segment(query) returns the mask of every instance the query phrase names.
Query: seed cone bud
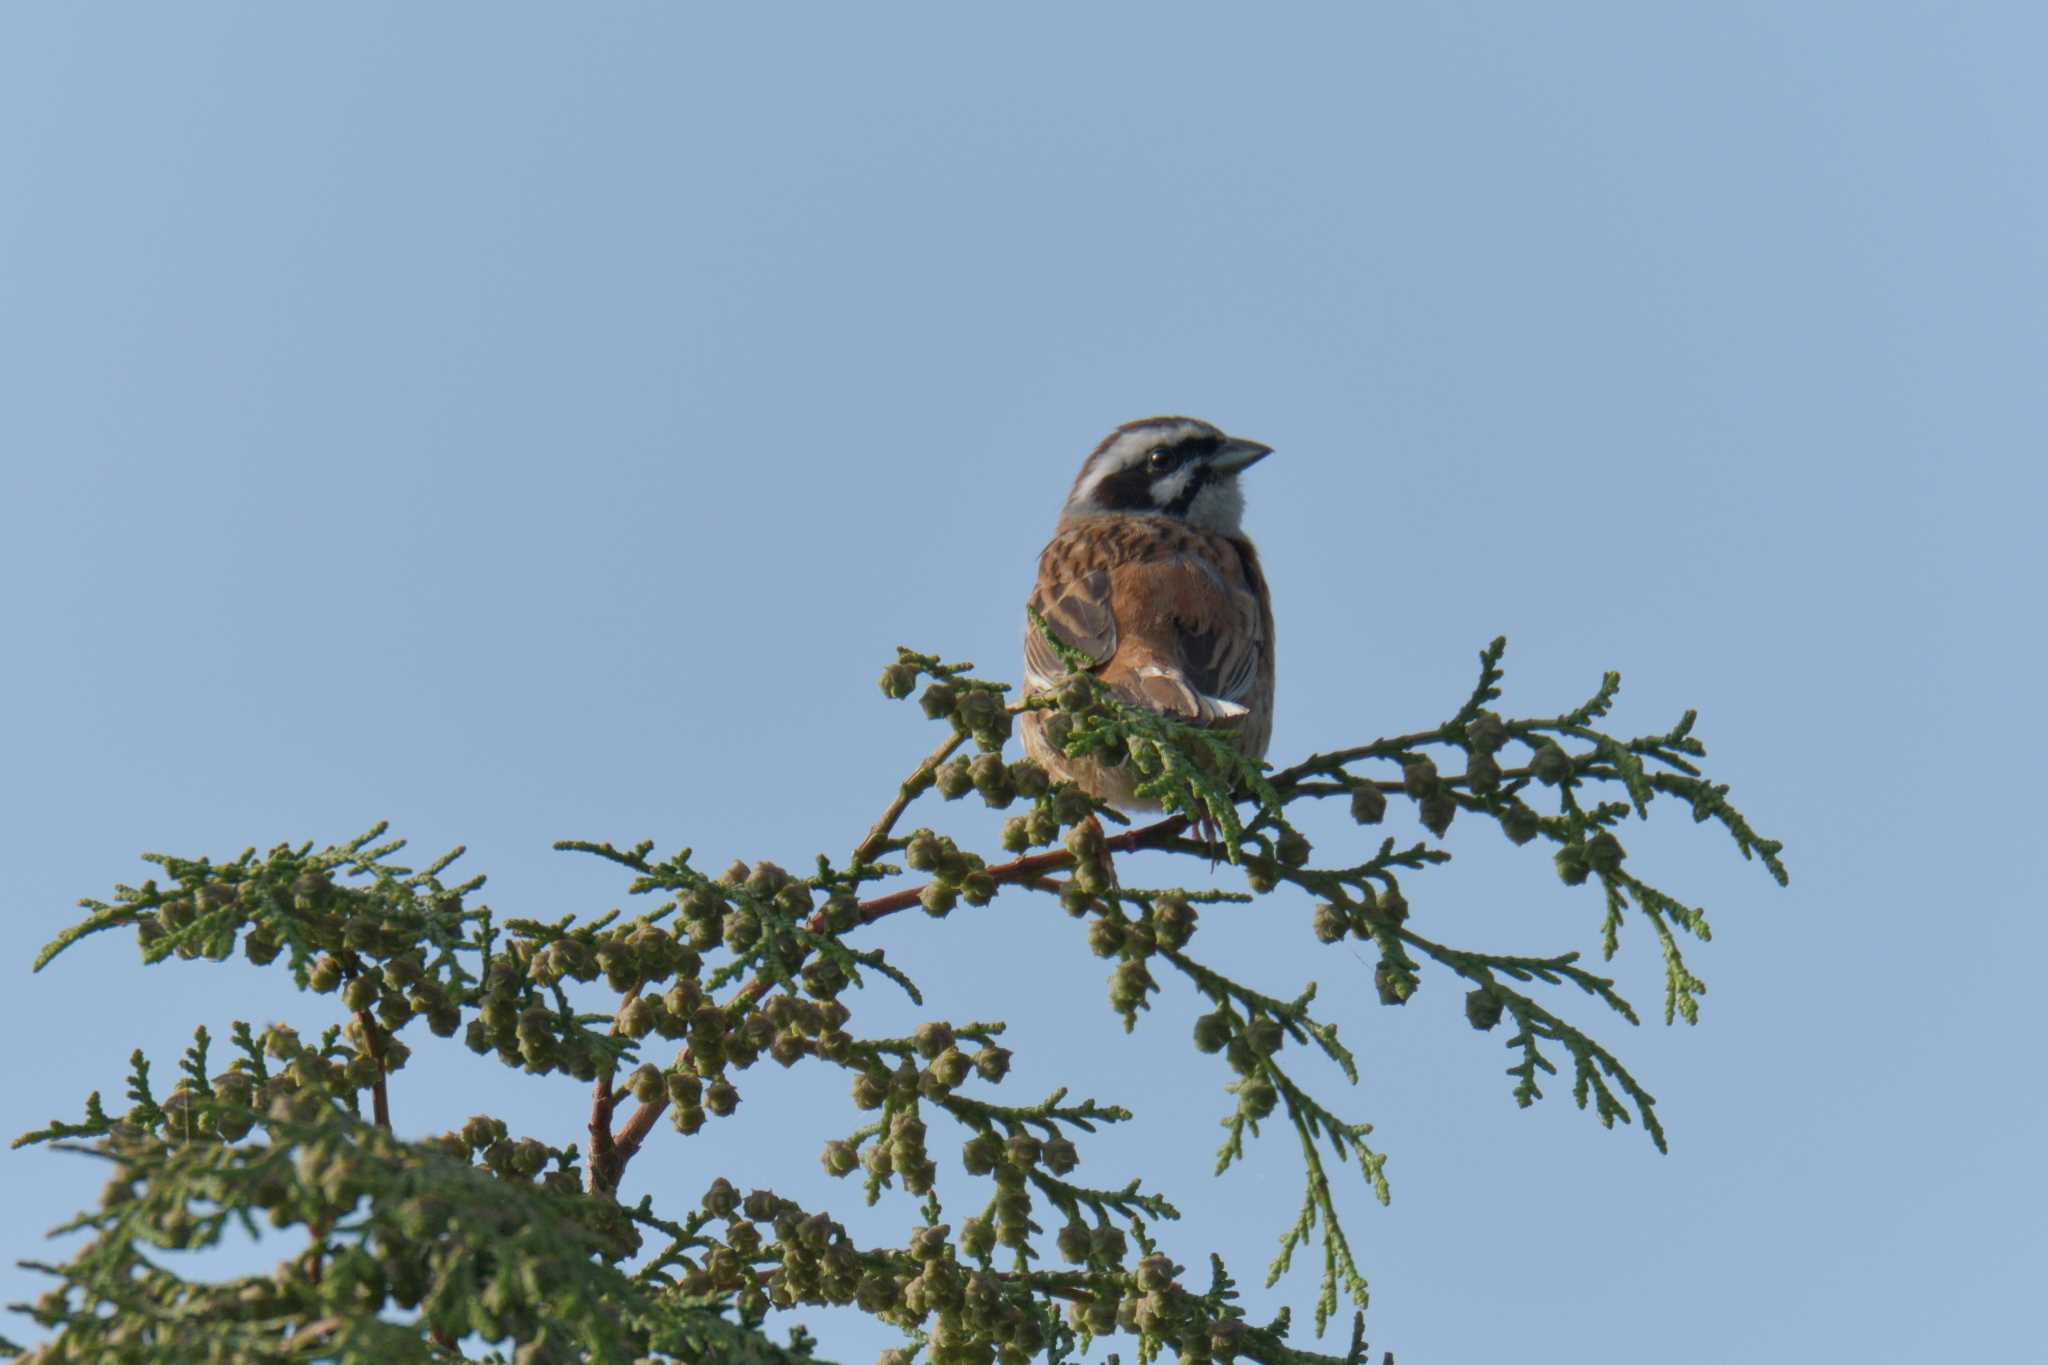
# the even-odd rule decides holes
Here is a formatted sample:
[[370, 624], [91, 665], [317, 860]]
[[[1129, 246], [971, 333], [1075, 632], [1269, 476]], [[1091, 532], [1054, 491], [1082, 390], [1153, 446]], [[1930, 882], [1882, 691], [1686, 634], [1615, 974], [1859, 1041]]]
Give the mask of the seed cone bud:
[[1489, 711], [1481, 713], [1466, 726], [1466, 738], [1475, 753], [1491, 754], [1497, 752], [1505, 743], [1508, 736], [1506, 725], [1498, 714]]
[[1435, 762], [1426, 756], [1417, 756], [1404, 764], [1402, 778], [1403, 788], [1410, 796], [1418, 798], [1426, 797], [1436, 790], [1441, 780]]
[[1503, 1012], [1502, 1000], [1483, 987], [1468, 991], [1465, 1002], [1465, 1011], [1468, 1021], [1476, 1031], [1489, 1031], [1498, 1024]]
[[1317, 906], [1314, 916], [1313, 929], [1315, 936], [1320, 942], [1328, 944], [1337, 942], [1344, 938], [1349, 929], [1348, 919], [1340, 907], [1326, 903]]
[[1275, 856], [1285, 866], [1298, 868], [1306, 864], [1312, 852], [1310, 841], [1296, 830], [1289, 828], [1281, 831], [1275, 842]]
[[1500, 821], [1503, 831], [1510, 840], [1518, 845], [1525, 845], [1536, 837], [1540, 831], [1539, 818], [1533, 810], [1519, 801], [1515, 801], [1501, 814]]
[[880, 675], [879, 686], [885, 696], [893, 700], [905, 699], [914, 690], [919, 674], [916, 666], [900, 662], [886, 667]]
[[1438, 787], [1420, 802], [1419, 813], [1422, 823], [1436, 836], [1441, 837], [1447, 832], [1457, 812], [1457, 803], [1448, 790]]
[[1611, 832], [1603, 830], [1588, 840], [1586, 847], [1586, 857], [1592, 869], [1603, 872], [1612, 872], [1619, 867], [1625, 855], [1625, 850], [1619, 841]]
[[1569, 776], [1572, 770], [1571, 760], [1562, 748], [1553, 743], [1539, 749], [1531, 760], [1530, 770], [1544, 785], [1555, 785]]
[[1587, 881], [1591, 870], [1591, 865], [1585, 849], [1581, 846], [1573, 845], [1560, 849], [1554, 857], [1554, 864], [1560, 878], [1566, 885], [1577, 886]]
[[974, 789], [975, 785], [968, 763], [963, 760], [956, 759], [939, 767], [935, 774], [935, 786], [942, 797], [948, 801], [958, 799]]

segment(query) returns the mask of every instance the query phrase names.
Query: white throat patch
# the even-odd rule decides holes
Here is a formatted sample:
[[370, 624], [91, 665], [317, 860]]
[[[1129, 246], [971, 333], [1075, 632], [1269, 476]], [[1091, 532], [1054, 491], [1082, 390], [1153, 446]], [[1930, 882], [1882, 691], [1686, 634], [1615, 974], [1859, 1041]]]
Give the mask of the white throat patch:
[[1244, 506], [1244, 499], [1238, 478], [1235, 474], [1209, 481], [1195, 496], [1185, 517], [1189, 524], [1205, 529], [1234, 535], [1240, 531]]

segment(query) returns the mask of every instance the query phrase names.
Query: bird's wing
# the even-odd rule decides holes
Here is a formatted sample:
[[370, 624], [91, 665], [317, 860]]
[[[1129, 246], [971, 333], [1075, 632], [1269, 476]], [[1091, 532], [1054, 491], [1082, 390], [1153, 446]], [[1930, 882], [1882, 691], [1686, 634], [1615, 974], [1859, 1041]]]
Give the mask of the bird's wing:
[[1129, 681], [1150, 706], [1205, 722], [1230, 719], [1245, 714], [1256, 687], [1268, 646], [1257, 598], [1204, 557], [1184, 555], [1119, 566], [1113, 599], [1115, 614], [1126, 633]]
[[[1030, 608], [1038, 613], [1062, 643], [1091, 659], [1093, 668], [1099, 668], [1113, 657], [1118, 639], [1117, 624], [1111, 605], [1111, 571], [1100, 569], [1071, 580], [1041, 583], [1030, 599]], [[1025, 653], [1027, 691], [1050, 689], [1071, 672], [1036, 623], [1027, 617]]]
[[[1268, 645], [1256, 597], [1200, 557], [1180, 555], [1121, 564], [1068, 581], [1042, 584], [1030, 602], [1064, 643], [1086, 655], [1114, 689], [1140, 705], [1204, 723], [1230, 720], [1246, 713]], [[1055, 685], [1069, 671], [1033, 623], [1027, 627], [1026, 684], [1035, 691]]]

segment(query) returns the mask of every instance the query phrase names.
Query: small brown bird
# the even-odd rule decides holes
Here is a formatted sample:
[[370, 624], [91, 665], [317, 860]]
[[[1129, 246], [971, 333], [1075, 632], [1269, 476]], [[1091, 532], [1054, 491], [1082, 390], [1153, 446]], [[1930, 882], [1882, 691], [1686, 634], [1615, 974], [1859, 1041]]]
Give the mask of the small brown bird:
[[[1242, 532], [1241, 472], [1271, 452], [1267, 445], [1229, 436], [1207, 422], [1183, 417], [1155, 417], [1125, 424], [1110, 434], [1087, 458], [1065, 503], [1054, 537], [1042, 553], [1030, 604], [1062, 640], [1094, 661], [1093, 673], [1125, 700], [1190, 722], [1230, 730], [1247, 757], [1262, 758], [1270, 739], [1275, 682], [1271, 599], [1253, 546]], [[1114, 806], [1143, 808], [1155, 805], [1134, 796], [1138, 779], [1127, 764], [1113, 769], [1068, 757], [1045, 740], [1036, 711], [1019, 719], [1024, 750], [1050, 771]], [[1069, 670], [1026, 614], [1025, 696], [1057, 689]]]

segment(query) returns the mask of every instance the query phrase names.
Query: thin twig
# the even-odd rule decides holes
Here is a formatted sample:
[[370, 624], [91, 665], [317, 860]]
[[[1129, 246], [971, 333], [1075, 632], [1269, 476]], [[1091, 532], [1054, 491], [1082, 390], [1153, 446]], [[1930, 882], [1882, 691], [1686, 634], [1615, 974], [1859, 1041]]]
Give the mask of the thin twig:
[[612, 1137], [615, 1168], [614, 1185], [623, 1178], [625, 1167], [644, 1142], [647, 1136], [668, 1106], [666, 1096], [649, 1103], [640, 1104], [626, 1122]]
[[1440, 728], [1376, 741], [1367, 745], [1315, 755], [1291, 767], [1272, 774], [1268, 780], [1276, 791], [1282, 791], [1302, 778], [1322, 772], [1334, 772], [1353, 762], [1366, 758], [1389, 757], [1396, 753], [1446, 740], [1449, 736]]
[[[1073, 863], [1073, 855], [1065, 850], [1054, 850], [987, 867], [986, 872], [998, 885], [1032, 881]], [[1175, 816], [1159, 822], [1104, 839], [1105, 853], [1123, 853], [1164, 846], [1189, 827], [1187, 817]], [[859, 907], [860, 923], [868, 924], [919, 903], [924, 887], [920, 886], [891, 893], [862, 902]], [[824, 932], [823, 914], [815, 917], [810, 926], [813, 932]]]
[[[623, 1125], [609, 1135], [611, 1188], [617, 1188], [629, 1163], [668, 1107], [666, 1096], [639, 1105]], [[985, 869], [996, 884], [1033, 884], [1044, 890], [1045, 874], [1073, 864], [1073, 855], [1065, 850], [1050, 850]], [[1105, 853], [1123, 853], [1170, 846], [1189, 824], [1185, 817], [1176, 816], [1105, 839]], [[919, 903], [922, 886], [877, 897], [859, 904], [859, 923], [868, 924]], [[726, 1004], [728, 1009], [751, 1004], [765, 994], [771, 983], [766, 977], [755, 977]], [[888, 831], [906, 798], [879, 822], [869, 840], [888, 838]], [[820, 910], [806, 926], [814, 934], [827, 933], [825, 914]], [[942, 762], [953, 746], [949, 743], [933, 753], [919, 769]], [[598, 1169], [599, 1139], [593, 1125], [593, 1175]], [[597, 1124], [596, 1104], [591, 1123]]]
[[852, 854], [851, 863], [855, 868], [871, 863], [887, 842], [898, 819], [913, 800], [930, 786], [932, 774], [964, 741], [965, 735], [956, 732], [930, 753], [899, 786], [898, 793]]
[[385, 1072], [385, 1054], [377, 1022], [368, 1010], [359, 1010], [355, 1017], [365, 1036], [365, 1046], [376, 1067], [376, 1075], [372, 1087], [373, 1114], [376, 1125], [388, 1133], [392, 1128]]
[[593, 1192], [614, 1188], [622, 1162], [618, 1160], [611, 1128], [611, 1120], [614, 1109], [613, 1070], [607, 1067], [599, 1077], [594, 1088], [588, 1128], [591, 1143], [590, 1176]]

